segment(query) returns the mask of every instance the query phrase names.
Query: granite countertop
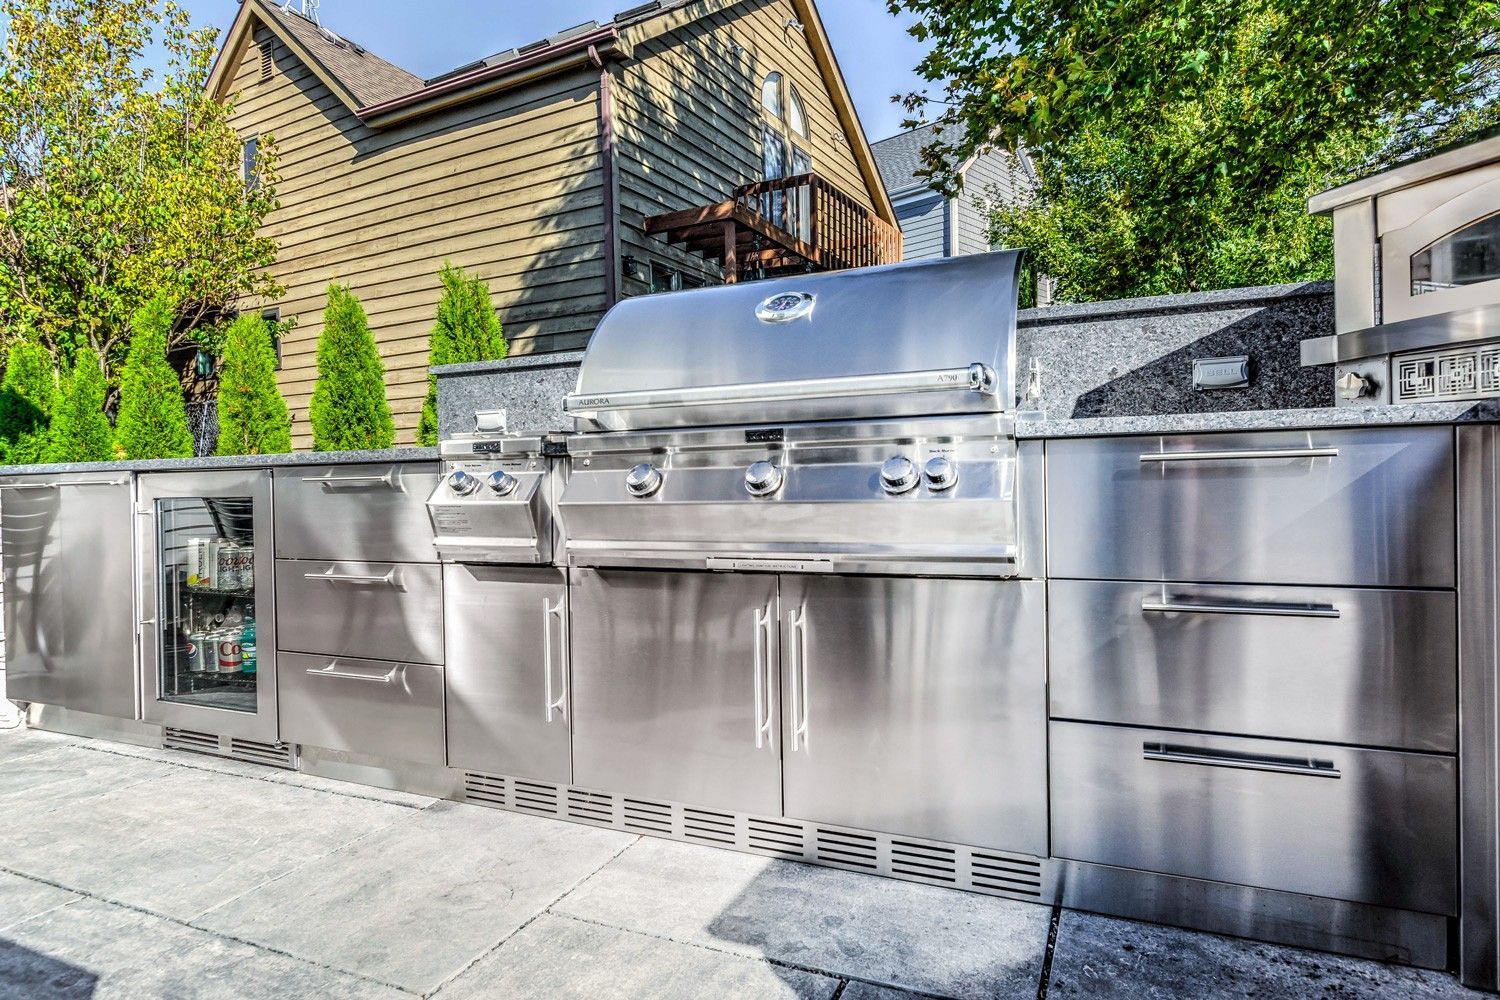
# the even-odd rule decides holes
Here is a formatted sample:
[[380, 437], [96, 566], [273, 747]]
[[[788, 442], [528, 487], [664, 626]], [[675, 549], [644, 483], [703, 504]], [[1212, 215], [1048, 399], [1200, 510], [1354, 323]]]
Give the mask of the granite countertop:
[[338, 452], [300, 452], [276, 455], [215, 457], [56, 464], [46, 465], [0, 466], [0, 476], [66, 474], [97, 472], [178, 472], [350, 464], [429, 461], [438, 460], [438, 449], [409, 447], [378, 450]]
[[1376, 426], [1500, 422], [1500, 400], [1369, 406], [1237, 411], [1081, 418], [1050, 418], [1043, 414], [1020, 414], [1016, 421], [1016, 436], [1023, 439], [1222, 432]]
[[582, 351], [525, 355], [515, 355], [500, 359], [429, 367], [429, 373], [439, 377], [446, 377], [481, 374], [505, 371], [510, 372], [538, 368], [578, 367], [586, 354]]

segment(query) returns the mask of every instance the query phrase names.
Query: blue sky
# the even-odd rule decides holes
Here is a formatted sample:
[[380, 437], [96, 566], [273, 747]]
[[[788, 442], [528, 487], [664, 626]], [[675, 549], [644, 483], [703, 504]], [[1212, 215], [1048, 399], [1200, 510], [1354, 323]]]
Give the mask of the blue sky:
[[[385, 58], [426, 78], [477, 58], [549, 35], [563, 28], [592, 19], [607, 20], [617, 11], [636, 6], [635, 0], [548, 0], [536, 3], [505, 0], [322, 0], [321, 21], [327, 28], [347, 36]], [[869, 139], [881, 139], [899, 131], [904, 112], [889, 100], [893, 94], [921, 88], [913, 69], [922, 56], [923, 48], [905, 33], [904, 22], [888, 14], [883, 0], [822, 0], [818, 5]], [[180, 0], [193, 14], [194, 24], [228, 28], [238, 10], [237, 0]]]

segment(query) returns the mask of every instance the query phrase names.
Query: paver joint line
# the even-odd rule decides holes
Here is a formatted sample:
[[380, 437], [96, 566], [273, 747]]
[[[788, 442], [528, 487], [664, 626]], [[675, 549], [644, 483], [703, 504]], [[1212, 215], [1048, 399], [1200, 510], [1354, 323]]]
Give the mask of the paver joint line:
[[1063, 907], [1059, 902], [1053, 906], [1050, 918], [1048, 936], [1041, 967], [1037, 992], [1037, 1000], [1047, 1000], [1050, 984], [1051, 970], [1060, 932]]

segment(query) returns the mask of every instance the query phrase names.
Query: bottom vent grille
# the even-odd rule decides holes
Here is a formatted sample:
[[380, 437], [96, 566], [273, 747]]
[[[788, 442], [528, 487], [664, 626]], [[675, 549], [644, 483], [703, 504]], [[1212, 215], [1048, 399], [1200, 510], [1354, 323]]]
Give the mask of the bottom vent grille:
[[298, 763], [294, 748], [291, 744], [253, 741], [182, 729], [167, 727], [163, 729], [162, 749], [182, 751], [203, 754], [261, 765], [293, 770], [297, 769]]
[[1043, 861], [1035, 857], [785, 819], [724, 812], [665, 802], [637, 799], [571, 786], [561, 786], [472, 772], [465, 774], [464, 800], [469, 803], [763, 855], [993, 895], [1029, 900], [1042, 898]]

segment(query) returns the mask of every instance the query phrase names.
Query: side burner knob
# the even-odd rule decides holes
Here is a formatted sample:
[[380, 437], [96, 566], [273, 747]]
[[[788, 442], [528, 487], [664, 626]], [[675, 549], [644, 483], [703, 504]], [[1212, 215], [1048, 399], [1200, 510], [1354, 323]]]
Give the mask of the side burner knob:
[[627, 491], [633, 496], [639, 498], [649, 497], [656, 493], [662, 486], [663, 478], [661, 471], [652, 465], [645, 463], [636, 465], [627, 475], [625, 483]]
[[487, 484], [492, 492], [496, 495], [502, 497], [508, 496], [516, 491], [519, 485], [519, 479], [502, 470], [492, 473], [487, 480]]
[[770, 461], [758, 461], [751, 465], [746, 473], [745, 481], [747, 490], [752, 496], [761, 497], [772, 495], [780, 489], [784, 480], [783, 470]]
[[450, 488], [456, 495], [467, 496], [476, 491], [480, 486], [480, 482], [476, 477], [461, 469], [452, 471], [447, 480]]
[[920, 478], [917, 468], [911, 460], [904, 456], [895, 456], [885, 461], [882, 466], [880, 476], [883, 487], [888, 494], [898, 495], [908, 493], [917, 486]]
[[950, 459], [940, 456], [929, 459], [925, 466], [924, 472], [930, 489], [935, 492], [941, 492], [950, 489], [958, 483], [958, 468]]

